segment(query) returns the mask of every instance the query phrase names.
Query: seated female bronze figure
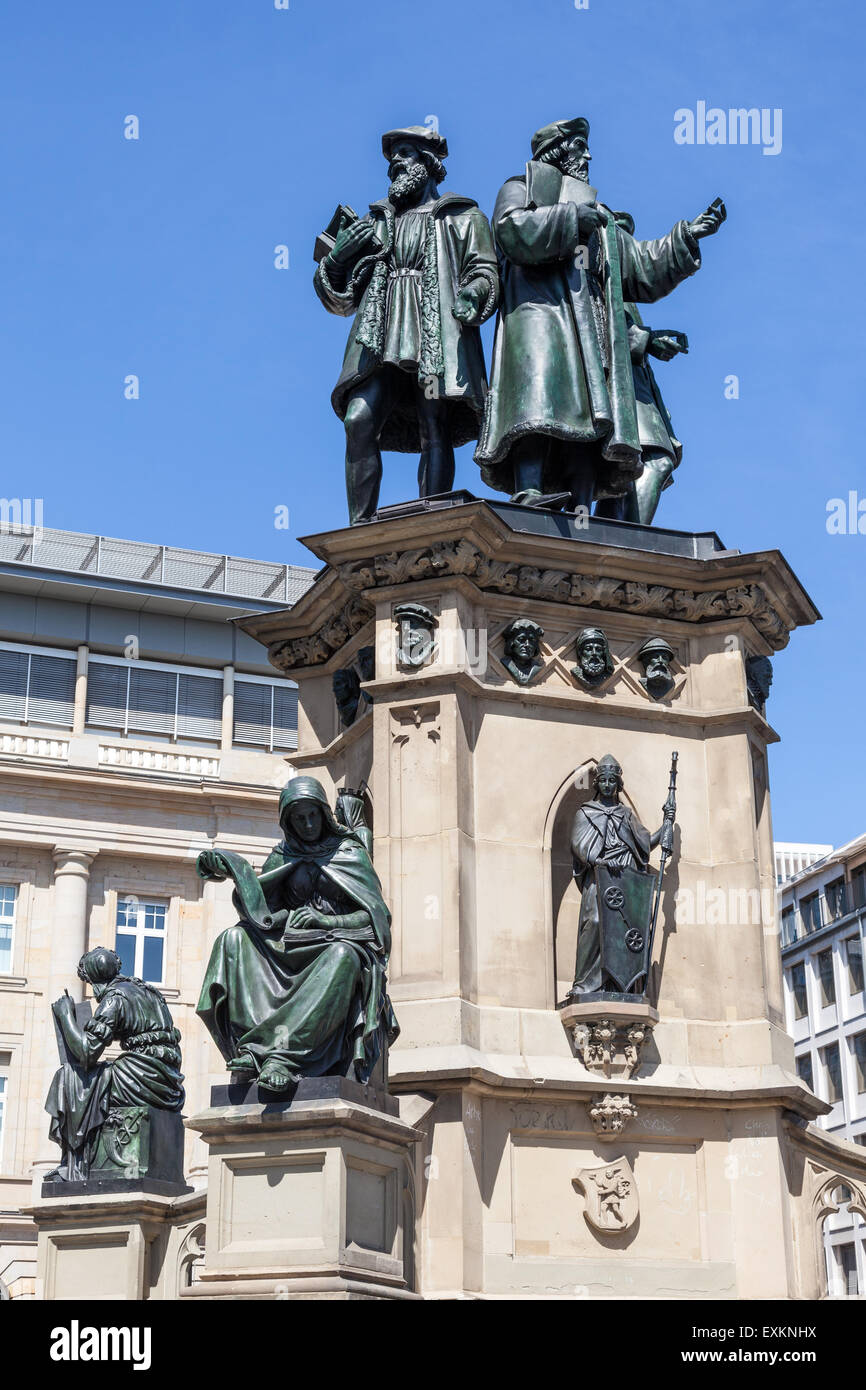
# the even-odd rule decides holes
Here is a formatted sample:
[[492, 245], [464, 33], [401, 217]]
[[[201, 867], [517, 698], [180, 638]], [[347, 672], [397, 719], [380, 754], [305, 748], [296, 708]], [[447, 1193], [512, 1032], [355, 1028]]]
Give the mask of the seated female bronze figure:
[[197, 1010], [232, 1071], [257, 1076], [260, 1088], [277, 1094], [290, 1090], [301, 1076], [348, 1075], [367, 1081], [381, 1051], [383, 1034], [390, 1042], [398, 1032], [386, 991], [386, 969], [390, 944], [390, 918], [370, 856], [371, 834], [364, 823], [361, 796], [343, 792], [338, 805], [345, 824], [333, 814], [320, 782], [302, 775], [289, 782], [280, 795], [279, 816], [284, 838], [272, 851], [259, 875], [240, 854], [207, 850], [198, 857], [198, 873], [206, 879], [232, 878], [239, 923], [223, 932], [214, 944]]

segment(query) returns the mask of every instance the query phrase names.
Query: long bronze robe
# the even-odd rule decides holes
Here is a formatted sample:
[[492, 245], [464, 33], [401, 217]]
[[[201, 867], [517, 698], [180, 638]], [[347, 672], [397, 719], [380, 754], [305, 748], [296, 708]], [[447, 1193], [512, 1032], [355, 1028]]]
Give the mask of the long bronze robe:
[[[390, 916], [360, 828], [351, 829], [337, 822], [323, 799], [323, 837], [312, 846], [293, 837], [287, 812], [294, 800], [310, 799], [310, 778], [296, 778], [281, 793], [280, 819], [286, 838], [272, 850], [259, 876], [241, 856], [222, 851], [224, 875], [235, 880], [234, 902], [241, 921], [221, 934], [214, 943], [197, 1010], [226, 1060], [245, 1059], [258, 1074], [270, 1058], [295, 1075], [353, 1074], [366, 1081], [378, 1058], [383, 1033], [391, 1041], [398, 1031], [385, 990], [387, 957], [390, 949]], [[306, 902], [327, 916], [364, 918], [355, 925], [285, 929], [286, 913]]]
[[574, 877], [581, 894], [575, 974], [573, 990], [579, 994], [601, 990], [601, 951], [598, 894], [594, 870], [598, 864], [626, 866], [645, 872], [649, 860], [651, 835], [628, 807], [619, 802], [611, 807], [592, 799], [578, 809], [573, 823], [571, 844]]
[[[638, 241], [609, 217], [606, 227], [589, 239], [585, 267], [575, 253], [579, 207], [564, 196], [564, 176], [552, 165], [530, 160], [526, 175], [508, 179], [498, 195], [492, 225], [499, 255], [502, 289], [483, 430], [475, 456], [486, 484], [500, 491], [514, 492], [514, 476], [510, 453], [517, 439], [537, 433], [566, 444], [599, 442], [597, 497], [624, 493], [629, 479], [639, 476], [641, 450], [625, 302], [650, 303], [666, 295], [701, 266], [699, 246], [685, 221], [679, 221], [668, 235], [652, 241]], [[543, 491], [559, 490], [556, 448], [550, 453]]]

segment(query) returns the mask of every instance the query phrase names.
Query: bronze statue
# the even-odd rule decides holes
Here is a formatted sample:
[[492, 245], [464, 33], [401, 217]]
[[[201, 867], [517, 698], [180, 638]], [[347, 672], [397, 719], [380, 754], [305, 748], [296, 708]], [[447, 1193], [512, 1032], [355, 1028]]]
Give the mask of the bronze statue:
[[674, 651], [662, 637], [648, 639], [638, 651], [637, 657], [643, 666], [645, 672], [640, 682], [654, 700], [661, 699], [673, 689], [675, 682], [670, 667], [675, 655]]
[[[727, 214], [720, 199], [693, 221], [678, 221], [670, 233], [654, 241], [638, 241], [597, 198], [589, 182], [589, 121], [581, 117], [549, 124], [534, 134], [525, 174], [508, 179], [498, 195], [492, 225], [500, 258], [502, 291], [483, 431], [475, 455], [485, 483], [527, 506], [591, 507], [593, 500], [621, 497], [642, 476], [643, 462], [626, 304], [652, 302], [666, 295], [701, 266], [699, 241], [717, 231]], [[651, 334], [646, 344], [666, 353], [675, 334]]]
[[[52, 1006], [62, 1063], [52, 1082], [45, 1107], [51, 1117], [50, 1136], [62, 1149], [61, 1164], [44, 1178], [46, 1182], [88, 1180], [98, 1170], [101, 1176], [117, 1176], [117, 1150], [123, 1143], [106, 1144], [103, 1129], [120, 1129], [128, 1147], [130, 1132], [139, 1133], [142, 1115], [129, 1116], [129, 1109], [180, 1112], [184, 1103], [181, 1067], [180, 1036], [162, 994], [155, 987], [120, 973], [121, 961], [115, 952], [101, 946], [80, 957], [78, 976], [91, 985], [98, 1004], [91, 1018], [88, 1005], [76, 1005], [67, 991]], [[107, 1046], [116, 1040], [125, 1051], [112, 1061], [98, 1061]], [[182, 1180], [182, 1128], [176, 1177]], [[130, 1171], [129, 1154], [121, 1172]]]
[[346, 430], [346, 486], [351, 525], [370, 519], [376, 511], [382, 474], [381, 449], [420, 454], [418, 486], [421, 498], [452, 490], [454, 479], [454, 447], [478, 437], [487, 385], [479, 328], [498, 303], [499, 284], [495, 252], [488, 220], [471, 198], [439, 191], [448, 150], [445, 138], [425, 125], [387, 131], [381, 140], [391, 182], [387, 197], [371, 204], [369, 215], [359, 219], [350, 208], [340, 207], [317, 245], [316, 294], [331, 313], [355, 316], [332, 403]]
[[[676, 754], [672, 765], [671, 782], [661, 827], [651, 834], [619, 799], [623, 784], [621, 765], [609, 754], [600, 759], [594, 771], [594, 796], [576, 811], [571, 838], [574, 877], [581, 894], [574, 982], [567, 998], [571, 1001], [600, 992], [628, 994], [648, 976], [664, 863], [672, 850], [675, 813]], [[657, 876], [648, 871], [650, 852], [660, 844], [662, 848], [662, 866]]]
[[197, 1010], [233, 1073], [257, 1079], [260, 1090], [280, 1094], [291, 1091], [301, 1076], [341, 1075], [367, 1081], [387, 1041], [393, 1040], [398, 1030], [385, 989], [391, 920], [370, 856], [372, 836], [365, 823], [361, 795], [342, 791], [335, 814], [320, 783], [311, 777], [297, 776], [280, 792], [279, 815], [283, 835], [258, 874], [240, 854], [207, 850], [198, 856], [198, 873], [207, 880], [233, 879], [238, 924], [223, 931], [214, 943]]
[[608, 641], [604, 632], [598, 628], [585, 628], [578, 636], [575, 642], [577, 663], [572, 669], [572, 676], [587, 689], [593, 689], [600, 685], [613, 673], [614, 667]]
[[502, 664], [519, 684], [527, 685], [542, 668], [542, 663], [539, 657], [540, 638], [545, 634], [543, 628], [532, 620], [525, 618], [518, 618], [508, 625], [504, 634], [504, 652]]

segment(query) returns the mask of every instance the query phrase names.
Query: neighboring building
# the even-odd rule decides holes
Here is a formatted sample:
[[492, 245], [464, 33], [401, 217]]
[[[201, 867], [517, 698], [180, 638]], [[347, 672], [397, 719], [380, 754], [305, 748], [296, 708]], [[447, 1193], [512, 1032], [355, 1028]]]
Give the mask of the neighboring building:
[[[864, 988], [864, 925], [866, 921], [866, 833], [835, 851], [831, 847], [775, 845], [777, 867], [798, 850], [808, 862], [779, 886], [780, 927], [788, 1028], [794, 1039], [798, 1073], [808, 1086], [833, 1108], [818, 1123], [837, 1136], [866, 1146], [866, 992]], [[836, 1296], [866, 1292], [866, 1227], [859, 1216], [846, 1211], [842, 1199], [839, 1213], [827, 1218], [828, 1287]], [[826, 851], [810, 861], [810, 851]]]
[[830, 853], [834, 849], [832, 845], [816, 845], [774, 842], [774, 854], [777, 885], [781, 885], [788, 879], [793, 877]]
[[[59, 1152], [48, 1140], [43, 1101], [58, 1058], [49, 1005], [66, 989], [83, 998], [74, 967], [85, 949], [104, 943], [118, 950], [126, 971], [161, 986], [183, 1037], [188, 1114], [206, 1103], [211, 1072], [221, 1077], [222, 1066], [194, 1011], [207, 953], [217, 931], [234, 920], [226, 885], [204, 885], [195, 875], [195, 855], [213, 845], [241, 851], [260, 863], [278, 836], [275, 795], [291, 773], [287, 760], [297, 743], [297, 689], [268, 664], [266, 650], [229, 621], [240, 614], [286, 608], [311, 584], [315, 570], [61, 531], [21, 532], [0, 534], [0, 1290], [27, 1296], [35, 1276], [34, 1230], [19, 1210]], [[191, 1139], [186, 1161], [194, 1183], [204, 1169]]]

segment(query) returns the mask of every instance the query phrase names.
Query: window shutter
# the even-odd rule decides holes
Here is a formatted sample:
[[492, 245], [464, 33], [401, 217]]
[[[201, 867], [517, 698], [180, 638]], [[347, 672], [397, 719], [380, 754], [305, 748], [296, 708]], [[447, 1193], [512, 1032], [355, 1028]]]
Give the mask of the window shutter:
[[252, 744], [266, 748], [270, 748], [271, 708], [271, 685], [236, 680], [234, 688], [234, 742]]
[[27, 720], [71, 728], [73, 723], [76, 665], [75, 659], [40, 655], [33, 654], [31, 658], [30, 684]]
[[179, 737], [210, 740], [219, 740], [221, 735], [221, 722], [223, 683], [221, 679], [183, 674], [179, 676], [177, 733]]
[[147, 669], [133, 669], [130, 673], [128, 727], [129, 731], [172, 734], [174, 730], [177, 677], [176, 673]]
[[0, 650], [0, 718], [19, 722], [25, 718], [25, 699], [27, 683], [28, 654], [20, 652]]
[[125, 723], [125, 717], [128, 667], [94, 662], [88, 662], [88, 696], [86, 721], [88, 725], [123, 731]]
[[275, 685], [273, 707], [273, 745], [275, 749], [286, 750], [293, 750], [297, 748], [298, 740], [298, 692], [296, 687]]

